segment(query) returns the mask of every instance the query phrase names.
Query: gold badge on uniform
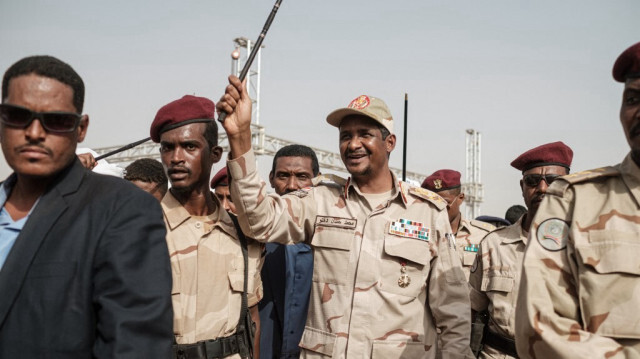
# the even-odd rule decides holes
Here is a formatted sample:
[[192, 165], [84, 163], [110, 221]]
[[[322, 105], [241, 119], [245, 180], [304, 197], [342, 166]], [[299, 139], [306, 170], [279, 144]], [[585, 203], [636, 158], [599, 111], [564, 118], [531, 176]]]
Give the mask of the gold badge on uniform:
[[440, 179], [435, 179], [433, 182], [435, 190], [436, 189], [441, 189], [442, 187], [442, 180]]
[[407, 272], [406, 265], [406, 261], [402, 261], [400, 262], [401, 266], [401, 275], [399, 279], [398, 278], [398, 283], [399, 287], [404, 288], [405, 288], [410, 285], [411, 281], [411, 280], [410, 276], [405, 272]]

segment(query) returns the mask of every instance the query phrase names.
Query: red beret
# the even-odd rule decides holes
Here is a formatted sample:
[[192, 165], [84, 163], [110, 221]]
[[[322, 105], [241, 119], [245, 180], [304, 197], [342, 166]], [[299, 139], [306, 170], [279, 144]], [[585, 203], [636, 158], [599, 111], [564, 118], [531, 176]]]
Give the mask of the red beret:
[[426, 178], [423, 182], [421, 186], [426, 189], [436, 192], [457, 188], [461, 186], [460, 180], [461, 176], [460, 172], [454, 170], [448, 169], [442, 169], [435, 172]]
[[639, 42], [625, 50], [617, 59], [613, 67], [612, 73], [615, 80], [619, 82], [625, 82], [627, 78], [635, 78], [640, 77], [640, 42]]
[[569, 147], [560, 141], [539, 146], [525, 152], [511, 162], [511, 166], [523, 172], [527, 170], [535, 167], [555, 165], [562, 166], [569, 169], [573, 158], [573, 152], [570, 147]]
[[224, 186], [228, 186], [229, 184], [228, 178], [227, 167], [226, 166], [216, 173], [216, 174], [212, 179], [210, 183], [210, 188], [215, 188], [215, 187], [220, 185]]
[[151, 125], [150, 134], [152, 140], [157, 143], [160, 142], [160, 135], [164, 132], [188, 124], [198, 122], [209, 122], [214, 120], [215, 104], [210, 100], [206, 98], [187, 95], [180, 99], [172, 102], [164, 106], [158, 111], [154, 120]]

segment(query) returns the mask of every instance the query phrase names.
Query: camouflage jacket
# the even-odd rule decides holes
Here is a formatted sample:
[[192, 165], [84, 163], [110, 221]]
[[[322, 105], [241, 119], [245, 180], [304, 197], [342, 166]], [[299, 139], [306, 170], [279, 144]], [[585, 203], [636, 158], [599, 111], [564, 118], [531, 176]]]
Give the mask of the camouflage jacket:
[[[234, 333], [240, 317], [241, 301], [244, 277], [244, 264], [240, 241], [237, 236], [235, 227], [229, 215], [222, 207], [214, 195], [214, 199], [218, 205], [216, 211], [210, 215], [201, 217], [191, 216], [172, 194], [169, 190], [161, 202], [167, 229], [167, 242], [170, 255], [173, 278], [172, 296], [174, 315], [174, 333], [178, 344], [194, 343], [198, 341], [228, 336]], [[262, 288], [260, 276], [262, 247], [260, 243], [249, 240], [249, 258], [248, 305], [253, 306], [262, 298]], [[238, 354], [231, 358], [239, 358]]]
[[470, 270], [475, 260], [476, 254], [478, 251], [480, 242], [487, 234], [489, 232], [495, 229], [495, 227], [488, 223], [476, 220], [470, 220], [461, 218], [458, 230], [456, 234], [456, 244], [465, 275], [465, 278], [469, 279]]
[[[490, 316], [488, 326], [489, 330], [504, 337], [515, 338], [515, 325], [516, 303], [524, 253], [527, 242], [527, 233], [521, 228], [524, 216], [512, 225], [497, 229], [490, 233], [482, 240], [478, 254], [477, 261], [471, 269], [470, 283], [470, 296], [472, 309], [478, 312], [488, 310]], [[484, 357], [491, 357], [503, 354], [495, 348], [485, 346], [483, 350]]]
[[640, 358], [640, 264], [640, 169], [628, 155], [620, 165], [565, 176], [551, 185], [538, 211], [531, 228], [530, 241], [525, 257], [516, 324], [518, 353], [524, 358]]
[[254, 153], [250, 151], [227, 164], [232, 177], [231, 193], [239, 213], [240, 222], [244, 232], [257, 240], [285, 243], [306, 242], [311, 244], [314, 252], [314, 265], [308, 317], [300, 345], [302, 358], [436, 358], [436, 326], [442, 330], [443, 358], [472, 358], [469, 346], [470, 326], [468, 290], [450, 232], [445, 201], [432, 192], [394, 180], [394, 187], [388, 201], [374, 209], [370, 208], [355, 184], [346, 179], [343, 183], [321, 183], [317, 186], [280, 197], [266, 194], [265, 188], [256, 171]]

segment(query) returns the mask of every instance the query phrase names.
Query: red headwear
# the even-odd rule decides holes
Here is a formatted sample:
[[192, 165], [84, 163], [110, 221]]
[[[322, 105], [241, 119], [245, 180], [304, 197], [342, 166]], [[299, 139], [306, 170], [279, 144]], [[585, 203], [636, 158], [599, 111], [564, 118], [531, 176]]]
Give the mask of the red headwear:
[[159, 109], [150, 129], [150, 135], [152, 140], [157, 143], [160, 142], [160, 135], [164, 132], [188, 124], [198, 122], [209, 122], [214, 120], [215, 108], [215, 104], [210, 100], [206, 98], [187, 95], [180, 99], [172, 102]]
[[458, 188], [462, 185], [460, 181], [461, 176], [460, 172], [454, 170], [448, 169], [442, 169], [435, 172], [426, 178], [422, 183], [421, 187], [428, 189], [434, 192], [438, 192], [451, 189]]
[[529, 169], [542, 166], [555, 165], [562, 166], [569, 169], [573, 158], [573, 152], [570, 147], [559, 141], [542, 145], [529, 150], [519, 156], [511, 162], [511, 166], [523, 172]]
[[226, 166], [219, 170], [216, 174], [212, 179], [210, 183], [210, 188], [214, 188], [220, 185], [224, 186], [228, 186], [229, 182], [228, 178], [229, 178], [227, 171], [227, 167]]
[[613, 67], [612, 73], [615, 80], [619, 82], [625, 82], [629, 78], [635, 78], [640, 77], [640, 42], [639, 42], [626, 49], [617, 59]]

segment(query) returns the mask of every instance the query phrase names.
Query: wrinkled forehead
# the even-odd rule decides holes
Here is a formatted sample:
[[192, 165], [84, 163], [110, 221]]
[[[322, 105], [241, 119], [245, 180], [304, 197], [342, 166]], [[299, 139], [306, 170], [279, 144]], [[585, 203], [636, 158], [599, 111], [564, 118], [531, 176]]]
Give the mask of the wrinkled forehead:
[[348, 131], [363, 129], [378, 129], [381, 125], [376, 121], [369, 117], [361, 115], [349, 115], [342, 120], [339, 127], [339, 132]]
[[281, 156], [276, 159], [275, 170], [276, 172], [283, 171], [306, 171], [312, 174], [312, 159], [308, 157], [302, 156]]
[[530, 174], [554, 174], [563, 175], [568, 174], [568, 169], [562, 166], [556, 165], [546, 165], [542, 166], [539, 166], [531, 168], [523, 172], [523, 176]]

